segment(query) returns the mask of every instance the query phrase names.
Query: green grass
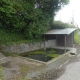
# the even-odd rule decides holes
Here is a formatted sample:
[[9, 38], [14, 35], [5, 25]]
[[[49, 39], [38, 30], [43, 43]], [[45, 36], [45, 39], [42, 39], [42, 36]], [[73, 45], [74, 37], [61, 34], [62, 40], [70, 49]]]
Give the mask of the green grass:
[[3, 77], [2, 72], [2, 67], [0, 65], [0, 80], [4, 80], [1, 78]]
[[[46, 54], [46, 51], [42, 49], [40, 50], [31, 51], [29, 52], [20, 54], [20, 55], [25, 57], [26, 56], [34, 55], [39, 54]], [[60, 55], [62, 54], [57, 54], [55, 50], [53, 49], [48, 49], [48, 55], [47, 53], [46, 57], [50, 57], [54, 58], [59, 56]]]
[[[27, 56], [39, 54], [39, 55], [42, 54], [46, 54], [46, 52], [42, 49], [38, 50], [32, 51], [25, 53], [20, 54], [14, 53], [3, 53], [6, 57], [9, 56], [15, 57], [18, 56], [25, 56], [23, 57]], [[55, 50], [53, 49], [49, 49], [49, 52], [47, 53], [50, 53], [46, 55], [46, 57], [50, 57], [54, 58], [59, 56], [61, 54], [57, 54]]]
[[49, 54], [46, 55], [49, 57], [55, 58], [59, 56], [61, 54], [57, 54], [55, 50], [51, 48], [50, 50], [49, 48]]
[[[34, 40], [29, 40], [25, 39], [24, 35], [19, 33], [11, 33], [7, 30], [0, 28], [0, 45], [7, 45], [14, 44], [27, 43], [31, 43], [36, 41]], [[38, 39], [38, 41], [39, 41], [39, 40]]]
[[77, 29], [74, 33], [74, 43], [78, 44], [79, 42], [79, 38], [78, 31]]
[[34, 55], [39, 54], [45, 54], [45, 51], [42, 49], [38, 50], [30, 51], [29, 52], [20, 54], [22, 56]]
[[[20, 34], [11, 33], [6, 30], [0, 28], [0, 45], [4, 44], [8, 45], [8, 44], [21, 43], [23, 40], [24, 42], [24, 39], [22, 35]], [[26, 39], [25, 41], [27, 41]]]
[[51, 53], [46, 55], [49, 57], [55, 58], [59, 56], [61, 54]]
[[9, 56], [16, 57], [20, 55], [16, 53], [3, 53], [3, 55], [7, 57]]
[[56, 51], [55, 50], [51, 48], [50, 50], [49, 48], [49, 53], [52, 54], [52, 53], [56, 53]]
[[[9, 56], [14, 56], [12, 57], [21, 56], [27, 56], [39, 54], [46, 54], [46, 52], [42, 49], [40, 50], [31, 51], [29, 52], [20, 54], [14, 53], [3, 53], [6, 57]], [[59, 56], [61, 54], [56, 54], [56, 51], [54, 49], [50, 49], [49, 52], [50, 53], [46, 55], [46, 57], [50, 57], [54, 58]]]
[[41, 50], [30, 51], [25, 53], [17, 54], [19, 53], [6, 53], [2, 52], [4, 56], [8, 57], [9, 56], [15, 57], [18, 56], [25, 56], [32, 55], [41, 54], [45, 54], [45, 52], [42, 48]]

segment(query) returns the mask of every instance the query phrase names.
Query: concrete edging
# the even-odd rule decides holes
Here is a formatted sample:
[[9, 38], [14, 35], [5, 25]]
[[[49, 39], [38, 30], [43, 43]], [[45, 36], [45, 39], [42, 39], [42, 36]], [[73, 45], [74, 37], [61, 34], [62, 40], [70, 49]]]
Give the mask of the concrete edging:
[[[72, 56], [70, 53], [70, 51], [67, 52], [60, 56], [47, 62], [48, 63], [44, 62], [35, 60], [34, 61], [42, 63], [46, 64], [45, 65], [44, 69], [41, 69], [37, 71], [29, 73], [24, 77], [27, 79], [29, 79], [32, 80], [35, 76], [36, 78], [40, 76], [39, 75], [45, 74], [47, 72], [51, 70], [53, 70], [54, 71], [59, 69], [60, 68], [69, 61]], [[32, 60], [34, 59], [29, 59]], [[36, 75], [33, 75], [34, 74]]]
[[65, 57], [67, 54], [70, 58], [71, 57], [70, 52], [71, 51], [66, 51], [68, 52], [64, 53], [58, 57], [49, 61], [46, 63], [47, 65], [56, 61], [63, 57]]
[[35, 62], [47, 65], [56, 61], [62, 58], [63, 57], [67, 56], [71, 57], [70, 51], [66, 51], [68, 52], [64, 53], [58, 57], [51, 60], [47, 62], [45, 62], [33, 59], [25, 57], [20, 57], [22, 58], [27, 60], [27, 59]]

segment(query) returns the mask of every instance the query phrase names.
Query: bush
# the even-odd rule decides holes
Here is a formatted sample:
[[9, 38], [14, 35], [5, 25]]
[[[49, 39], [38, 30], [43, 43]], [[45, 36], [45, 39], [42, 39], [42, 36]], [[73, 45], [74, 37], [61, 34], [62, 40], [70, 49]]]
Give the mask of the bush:
[[58, 29], [71, 28], [75, 28], [75, 26], [73, 25], [67, 24], [69, 23], [64, 23], [60, 21], [54, 21], [52, 26], [51, 29]]
[[74, 43], [78, 44], [79, 42], [79, 38], [78, 31], [77, 29], [74, 33]]

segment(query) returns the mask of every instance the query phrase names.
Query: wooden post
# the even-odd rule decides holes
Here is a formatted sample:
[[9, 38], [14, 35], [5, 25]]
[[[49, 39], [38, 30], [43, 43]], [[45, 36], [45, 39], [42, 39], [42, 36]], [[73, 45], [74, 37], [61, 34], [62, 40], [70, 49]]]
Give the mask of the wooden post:
[[56, 46], [58, 46], [57, 38], [57, 34], [56, 37]]
[[72, 47], [74, 47], [74, 31], [72, 34]]
[[46, 50], [45, 43], [45, 34], [44, 37], [44, 50]]
[[65, 53], [66, 51], [66, 34], [65, 36]]

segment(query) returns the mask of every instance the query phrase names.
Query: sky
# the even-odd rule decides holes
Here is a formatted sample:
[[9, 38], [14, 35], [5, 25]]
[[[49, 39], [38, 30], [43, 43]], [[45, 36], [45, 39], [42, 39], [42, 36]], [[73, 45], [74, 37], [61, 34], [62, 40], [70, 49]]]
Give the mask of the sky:
[[67, 22], [67, 23], [71, 21], [72, 17], [74, 17], [74, 20], [77, 25], [78, 23], [79, 28], [80, 26], [80, 0], [70, 0], [69, 4], [63, 7], [62, 9], [58, 11], [56, 17], [55, 15], [55, 20], [59, 20], [63, 22]]

